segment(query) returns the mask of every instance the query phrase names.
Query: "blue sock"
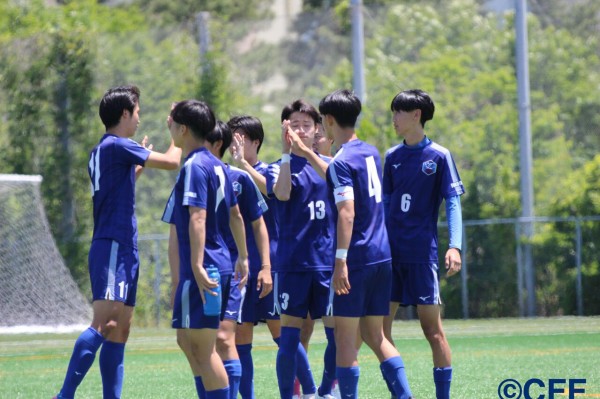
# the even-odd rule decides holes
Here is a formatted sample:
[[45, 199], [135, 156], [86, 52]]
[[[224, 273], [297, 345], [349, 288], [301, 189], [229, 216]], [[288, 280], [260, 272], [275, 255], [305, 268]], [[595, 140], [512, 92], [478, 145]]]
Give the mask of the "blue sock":
[[358, 382], [360, 374], [360, 369], [357, 365], [353, 367], [336, 367], [336, 374], [340, 390], [341, 397], [345, 398], [352, 399], [358, 398]]
[[436, 389], [436, 399], [450, 399], [450, 388], [452, 377], [452, 367], [445, 367], [443, 368], [434, 368], [433, 373], [434, 381]]
[[121, 397], [124, 373], [124, 356], [125, 344], [108, 341], [105, 341], [100, 351], [99, 363], [102, 380], [103, 390], [103, 399], [117, 399]]
[[206, 391], [203, 384], [201, 376], [196, 376], [194, 377], [197, 394], [199, 399], [206, 399]]
[[298, 345], [300, 345], [300, 329], [289, 327], [281, 327], [281, 334], [279, 340], [279, 347], [276, 360], [276, 371], [278, 380], [280, 395], [281, 399], [291, 399], [293, 394], [293, 388], [296, 371], [296, 354], [298, 350]]
[[240, 380], [242, 375], [242, 368], [241, 363], [239, 359], [233, 359], [229, 360], [224, 360], [223, 363], [229, 379], [230, 399], [237, 399], [240, 384]]
[[310, 366], [306, 351], [299, 341], [296, 354], [296, 375], [301, 385], [303, 394], [314, 394], [316, 391], [316, 386]]
[[397, 399], [396, 394], [394, 391], [394, 389], [390, 382], [388, 380], [386, 376], [383, 371], [383, 367], [382, 369], [380, 365], [380, 367], [381, 373], [389, 391], [391, 395], [390, 399]]
[[229, 399], [230, 395], [230, 391], [229, 386], [225, 388], [210, 391], [206, 391], [206, 399]]
[[253, 382], [254, 372], [252, 354], [252, 344], [246, 344], [242, 345], [236, 345], [241, 364], [242, 372], [239, 389], [239, 393], [243, 399], [255, 399]]
[[75, 343], [62, 388], [59, 395], [66, 399], [70, 399], [74, 397], [76, 389], [80, 384], [94, 361], [97, 351], [104, 341], [104, 337], [97, 331], [94, 328], [90, 327], [79, 335]]
[[412, 395], [405, 372], [404, 364], [400, 356], [396, 356], [385, 360], [380, 365], [380, 370], [393, 389], [392, 393], [395, 393], [398, 399], [409, 399]]
[[324, 367], [322, 379], [318, 392], [319, 396], [323, 396], [327, 394], [331, 394], [331, 390], [334, 379], [335, 381], [336, 361], [336, 351], [334, 333], [334, 328], [325, 327], [325, 332], [327, 340], [327, 346], [324, 353]]

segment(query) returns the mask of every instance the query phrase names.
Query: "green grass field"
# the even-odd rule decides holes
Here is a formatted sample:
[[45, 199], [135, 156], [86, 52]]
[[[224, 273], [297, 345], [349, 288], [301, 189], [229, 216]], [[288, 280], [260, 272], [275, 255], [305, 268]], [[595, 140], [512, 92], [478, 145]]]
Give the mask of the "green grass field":
[[[586, 391], [570, 397], [583, 398], [600, 398], [600, 317], [586, 318], [565, 317], [561, 318], [474, 320], [445, 320], [445, 327], [453, 352], [454, 381], [452, 385], [452, 397], [458, 399], [498, 399], [498, 386], [505, 379], [515, 379], [522, 385], [531, 378], [537, 378], [546, 384], [546, 389], [533, 385], [529, 393], [531, 398], [569, 398], [567, 393], [548, 395], [549, 379], [586, 379], [586, 383], [576, 385]], [[76, 334], [0, 335], [0, 398], [50, 398], [60, 389]], [[133, 329], [127, 348], [123, 398], [195, 398], [194, 383], [186, 361], [176, 344], [174, 331], [167, 329]], [[420, 399], [434, 398], [430, 348], [423, 337], [417, 321], [399, 321], [394, 327], [394, 336], [404, 360], [413, 394]], [[264, 326], [260, 325], [256, 330], [254, 349], [256, 395], [260, 399], [277, 398], [278, 394], [275, 366], [276, 348]], [[361, 375], [359, 383], [359, 398], [383, 399], [389, 397], [379, 371], [377, 360], [367, 347], [363, 346], [360, 355]], [[316, 324], [309, 352], [312, 368], [318, 384], [322, 370], [322, 357], [325, 339], [321, 323]], [[101, 386], [97, 361], [78, 390], [78, 398], [101, 398]]]

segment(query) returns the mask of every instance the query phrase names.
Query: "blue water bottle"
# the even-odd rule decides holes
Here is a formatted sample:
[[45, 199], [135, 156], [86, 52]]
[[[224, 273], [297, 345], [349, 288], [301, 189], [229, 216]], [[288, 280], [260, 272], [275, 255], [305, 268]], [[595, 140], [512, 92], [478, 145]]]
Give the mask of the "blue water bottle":
[[210, 293], [205, 292], [204, 314], [208, 316], [219, 316], [221, 312], [222, 295], [221, 290], [220, 280], [220, 276], [218, 268], [210, 264], [206, 269], [209, 279], [218, 283], [220, 285], [212, 289], [212, 291], [218, 294], [215, 296], [208, 294]]

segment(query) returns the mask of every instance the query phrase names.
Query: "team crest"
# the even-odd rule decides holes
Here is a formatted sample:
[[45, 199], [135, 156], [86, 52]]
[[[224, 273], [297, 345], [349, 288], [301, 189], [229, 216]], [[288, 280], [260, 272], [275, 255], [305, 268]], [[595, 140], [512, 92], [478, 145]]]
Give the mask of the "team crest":
[[437, 165], [433, 160], [429, 160], [422, 163], [422, 172], [429, 176], [430, 175], [435, 174], [437, 169]]
[[234, 181], [233, 184], [233, 190], [236, 197], [238, 197], [241, 193], [242, 195], [242, 186], [238, 181]]

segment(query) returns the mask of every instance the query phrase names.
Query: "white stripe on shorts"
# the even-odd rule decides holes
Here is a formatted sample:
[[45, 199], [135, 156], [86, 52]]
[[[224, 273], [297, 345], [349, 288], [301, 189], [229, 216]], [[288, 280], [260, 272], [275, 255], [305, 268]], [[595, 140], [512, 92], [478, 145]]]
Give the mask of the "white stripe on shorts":
[[181, 313], [182, 328], [190, 328], [190, 299], [189, 294], [191, 282], [190, 280], [186, 280], [183, 286], [181, 295], [182, 315]]

